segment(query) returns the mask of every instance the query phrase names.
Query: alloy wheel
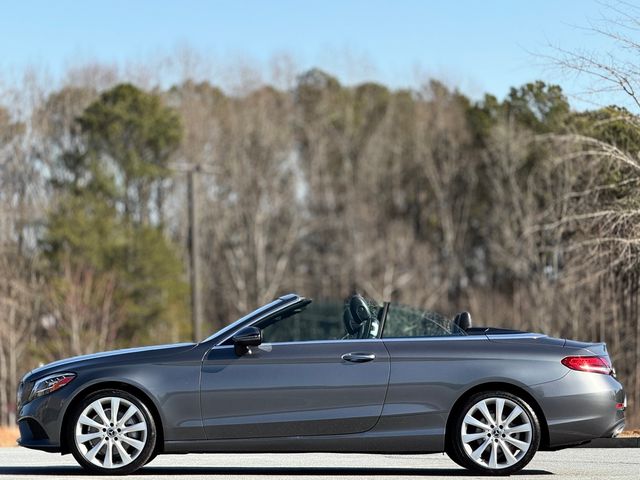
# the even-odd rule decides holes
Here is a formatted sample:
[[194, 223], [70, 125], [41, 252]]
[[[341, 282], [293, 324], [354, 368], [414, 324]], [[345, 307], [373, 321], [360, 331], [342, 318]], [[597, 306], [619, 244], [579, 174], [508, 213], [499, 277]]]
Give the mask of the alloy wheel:
[[479, 466], [496, 470], [505, 469], [511, 467], [520, 461], [527, 453], [531, 447], [533, 435], [533, 427], [530, 419], [524, 409], [510, 399], [498, 397], [491, 397], [479, 400], [466, 413], [462, 422], [460, 433], [464, 450], [469, 458]]
[[99, 467], [107, 469], [117, 469], [129, 465], [141, 454], [147, 442], [148, 426], [143, 413], [136, 405], [127, 399], [115, 396], [109, 396], [96, 399], [85, 408], [79, 416], [75, 426], [74, 435], [75, 442], [79, 452], [87, 461]]

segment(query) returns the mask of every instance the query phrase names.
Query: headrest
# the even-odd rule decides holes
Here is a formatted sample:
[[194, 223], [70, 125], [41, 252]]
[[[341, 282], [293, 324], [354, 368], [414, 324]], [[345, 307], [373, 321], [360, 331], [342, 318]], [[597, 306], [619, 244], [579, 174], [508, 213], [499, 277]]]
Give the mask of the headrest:
[[464, 331], [465, 331], [472, 327], [472, 321], [471, 316], [469, 312], [463, 311], [465, 312], [458, 313], [454, 318], [453, 323], [459, 328]]

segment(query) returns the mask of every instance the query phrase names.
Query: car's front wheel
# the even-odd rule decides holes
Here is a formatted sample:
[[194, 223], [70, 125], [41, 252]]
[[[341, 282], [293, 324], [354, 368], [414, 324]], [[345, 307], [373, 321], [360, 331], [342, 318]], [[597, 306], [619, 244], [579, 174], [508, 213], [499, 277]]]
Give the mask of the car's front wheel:
[[106, 474], [130, 474], [145, 465], [154, 451], [156, 439], [156, 427], [153, 418], [145, 404], [133, 395], [123, 390], [108, 389], [99, 391], [89, 395], [78, 404], [72, 413], [66, 432], [68, 444], [73, 455], [80, 465], [93, 473]]
[[479, 393], [471, 396], [462, 407], [455, 422], [447, 451], [454, 461], [464, 467], [484, 474], [507, 475], [519, 471], [530, 462], [537, 450], [540, 442], [540, 426], [536, 414], [527, 402], [521, 398], [508, 392], [496, 391]]

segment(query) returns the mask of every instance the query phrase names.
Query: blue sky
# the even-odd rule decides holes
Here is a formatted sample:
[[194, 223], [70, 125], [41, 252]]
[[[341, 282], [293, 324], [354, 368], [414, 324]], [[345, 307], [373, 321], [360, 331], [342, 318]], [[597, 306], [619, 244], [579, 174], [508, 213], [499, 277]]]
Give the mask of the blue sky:
[[28, 65], [38, 65], [57, 75], [80, 58], [120, 63], [137, 60], [168, 52], [180, 45], [188, 45], [205, 56], [229, 63], [238, 58], [264, 66], [274, 54], [289, 53], [302, 68], [318, 66], [332, 72], [345, 81], [377, 80], [396, 87], [416, 84], [417, 72], [444, 79], [477, 99], [485, 90], [503, 98], [510, 86], [537, 79], [560, 83], [570, 94], [579, 92], [582, 85], [552, 69], [533, 53], [550, 53], [549, 43], [571, 49], [603, 49], [602, 39], [579, 28], [601, 17], [605, 9], [601, 2], [588, 0], [546, 0], [526, 1], [488, 0], [422, 1], [348, 0], [296, 1], [292, 0], [178, 1], [155, 0], [101, 1], [24, 1], [6, 2], [0, 7], [0, 71], [16, 71]]

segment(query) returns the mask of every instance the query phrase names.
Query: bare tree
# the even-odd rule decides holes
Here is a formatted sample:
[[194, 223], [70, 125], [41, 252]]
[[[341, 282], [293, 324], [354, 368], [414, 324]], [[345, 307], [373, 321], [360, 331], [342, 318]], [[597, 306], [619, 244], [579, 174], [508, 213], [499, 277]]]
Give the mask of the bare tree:
[[[554, 64], [566, 72], [576, 74], [589, 85], [585, 94], [597, 103], [602, 93], [619, 97], [630, 109], [609, 109], [603, 119], [595, 122], [590, 133], [572, 132], [541, 139], [552, 142], [557, 152], [556, 162], [563, 165], [579, 163], [583, 173], [575, 175], [572, 190], [562, 199], [566, 209], [564, 215], [540, 225], [542, 229], [571, 233], [571, 241], [562, 249], [565, 262], [576, 262], [567, 270], [568, 282], [592, 293], [590, 304], [578, 309], [588, 315], [591, 338], [609, 341], [612, 345], [614, 357], [622, 367], [620, 373], [628, 387], [632, 422], [640, 418], [640, 370], [637, 366], [640, 360], [640, 317], [637, 307], [639, 294], [637, 272], [640, 262], [637, 184], [640, 180], [640, 173], [635, 136], [640, 135], [640, 73], [637, 68], [640, 43], [636, 38], [640, 20], [640, 7], [629, 2], [617, 1], [606, 5], [604, 16], [584, 28], [591, 34], [598, 35], [606, 46], [600, 51], [576, 51], [558, 48], [549, 56]], [[604, 132], [609, 126], [624, 131], [631, 140], [621, 144], [608, 141]]]
[[33, 364], [33, 359], [29, 358], [29, 348], [34, 340], [35, 325], [34, 318], [37, 313], [39, 300], [36, 293], [42, 284], [33, 276], [31, 266], [26, 261], [16, 261], [16, 252], [5, 251], [0, 252], [0, 424], [5, 425], [15, 423], [15, 396], [16, 388], [20, 378]]
[[121, 319], [114, 300], [116, 282], [113, 274], [98, 274], [91, 269], [74, 266], [70, 259], [65, 259], [62, 267], [63, 275], [48, 288], [48, 304], [50, 311], [44, 315], [42, 322], [49, 340], [45, 346], [48, 350], [50, 359], [56, 359], [68, 355], [78, 355], [107, 350], [113, 346]]
[[26, 72], [20, 90], [10, 88], [0, 93], [0, 98], [7, 102], [8, 108], [0, 108], [0, 423], [11, 423], [15, 418], [14, 402], [16, 387], [20, 377], [34, 364], [35, 360], [30, 354], [29, 347], [34, 340], [35, 321], [41, 300], [39, 293], [41, 283], [35, 267], [35, 260], [37, 249], [35, 224], [42, 218], [45, 202], [44, 184], [38, 152], [41, 142], [37, 123], [32, 120], [31, 112], [42, 100], [42, 88], [38, 77], [31, 72]]

